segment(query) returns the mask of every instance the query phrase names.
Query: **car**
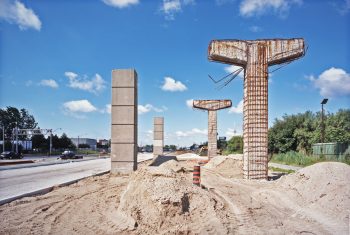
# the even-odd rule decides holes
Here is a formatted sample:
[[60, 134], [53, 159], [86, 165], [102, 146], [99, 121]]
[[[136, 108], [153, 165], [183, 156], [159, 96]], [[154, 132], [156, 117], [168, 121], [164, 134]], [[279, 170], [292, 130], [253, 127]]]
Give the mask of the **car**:
[[73, 151], [67, 150], [65, 151], [64, 151], [60, 157], [60, 158], [64, 160], [69, 159], [80, 159], [84, 157], [81, 155], [75, 155], [75, 153]]
[[6, 152], [2, 152], [0, 156], [0, 159], [22, 159], [23, 157], [24, 156], [20, 153], [16, 153], [12, 151], [4, 151]]

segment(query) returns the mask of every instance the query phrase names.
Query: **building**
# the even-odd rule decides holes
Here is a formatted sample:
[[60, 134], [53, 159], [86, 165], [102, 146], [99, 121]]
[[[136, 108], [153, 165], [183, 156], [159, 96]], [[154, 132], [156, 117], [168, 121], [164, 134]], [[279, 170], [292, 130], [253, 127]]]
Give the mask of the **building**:
[[75, 145], [78, 149], [79, 145], [84, 144], [89, 145], [89, 148], [93, 150], [96, 150], [97, 146], [97, 141], [96, 139], [84, 138], [70, 138], [74, 145]]
[[99, 139], [98, 141], [99, 145], [104, 146], [108, 146], [109, 142], [109, 140], [103, 139]]

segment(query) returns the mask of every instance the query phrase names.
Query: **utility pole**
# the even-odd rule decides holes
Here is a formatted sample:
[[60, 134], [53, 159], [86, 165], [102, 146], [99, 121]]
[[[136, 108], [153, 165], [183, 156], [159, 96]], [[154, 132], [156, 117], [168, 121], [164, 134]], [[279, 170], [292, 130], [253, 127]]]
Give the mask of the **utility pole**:
[[2, 134], [3, 143], [2, 148], [3, 146], [3, 152], [5, 152], [5, 133], [4, 135], [5, 131], [5, 127], [3, 123], [2, 125], [2, 130], [3, 134], [2, 132], [3, 136]]
[[50, 134], [50, 138], [49, 151], [49, 156], [51, 156], [52, 152], [52, 129], [49, 130]]
[[16, 121], [16, 130], [15, 128], [16, 132], [16, 152], [18, 155], [18, 128], [17, 124], [18, 124]]

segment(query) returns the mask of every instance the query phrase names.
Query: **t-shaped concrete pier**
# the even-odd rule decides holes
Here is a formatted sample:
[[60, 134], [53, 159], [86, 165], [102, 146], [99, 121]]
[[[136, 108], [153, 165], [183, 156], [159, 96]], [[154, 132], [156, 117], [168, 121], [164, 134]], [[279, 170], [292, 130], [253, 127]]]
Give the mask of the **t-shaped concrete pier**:
[[163, 155], [164, 137], [164, 117], [154, 117], [154, 134], [153, 151], [153, 155], [156, 156]]
[[260, 40], [217, 40], [211, 41], [208, 50], [208, 56], [209, 60], [241, 66], [245, 69], [244, 86], [244, 129], [243, 138], [244, 144], [243, 167], [244, 177], [250, 179], [266, 179], [268, 171], [268, 66], [285, 63], [295, 60], [305, 54], [304, 40], [300, 38], [298, 39], [282, 39]]
[[111, 114], [111, 173], [128, 173], [137, 169], [137, 154], [138, 150], [137, 139], [137, 125], [138, 121], [137, 102], [137, 74], [135, 70], [131, 69], [112, 70], [112, 91]]
[[232, 106], [232, 104], [231, 100], [194, 100], [193, 103], [193, 107], [199, 109], [208, 111], [208, 157], [209, 159], [217, 155], [217, 110], [228, 108]]

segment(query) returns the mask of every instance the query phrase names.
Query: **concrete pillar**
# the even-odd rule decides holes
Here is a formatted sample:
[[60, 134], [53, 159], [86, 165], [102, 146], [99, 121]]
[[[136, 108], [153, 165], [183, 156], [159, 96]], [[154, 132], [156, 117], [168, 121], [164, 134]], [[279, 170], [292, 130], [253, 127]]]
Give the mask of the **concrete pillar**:
[[216, 156], [217, 154], [217, 111], [215, 110], [208, 110], [208, 157], [209, 159]]
[[164, 137], [164, 117], [154, 117], [154, 135], [153, 150], [153, 154], [154, 156], [163, 155]]
[[137, 139], [137, 125], [138, 121], [137, 102], [137, 72], [133, 69], [119, 69], [117, 70], [112, 70], [112, 90], [111, 113], [111, 173], [128, 173], [137, 169], [137, 154], [138, 150]]
[[267, 179], [268, 163], [268, 65], [267, 46], [264, 44], [254, 44], [248, 46], [249, 56], [245, 72], [244, 87], [244, 108], [243, 112], [244, 116], [244, 125], [243, 140], [244, 144], [243, 159], [243, 168], [244, 178], [249, 179]]

